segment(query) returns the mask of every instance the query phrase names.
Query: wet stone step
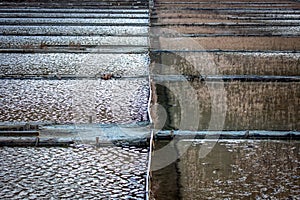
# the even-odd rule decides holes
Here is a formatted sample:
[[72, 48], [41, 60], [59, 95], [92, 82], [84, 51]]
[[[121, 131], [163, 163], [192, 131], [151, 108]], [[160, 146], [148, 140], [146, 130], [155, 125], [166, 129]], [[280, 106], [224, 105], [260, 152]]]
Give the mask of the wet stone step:
[[17, 12], [6, 12], [2, 11], [1, 13], [0, 11], [0, 17], [3, 18], [10, 18], [8, 17], [15, 18], [86, 18], [84, 19], [93, 18], [99, 18], [103, 19], [108, 18], [118, 18], [123, 19], [121, 18], [141, 19], [148, 19], [148, 14], [139, 14], [130, 13], [126, 14], [114, 13], [75, 13], [77, 12], [71, 13], [45, 13], [39, 12], [41, 13], [35, 12], [32, 13], [28, 12], [23, 12], [25, 13]]
[[[214, 49], [229, 50], [288, 50], [300, 50], [300, 40], [296, 37], [277, 37], [272, 37], [198, 37], [190, 39], [196, 43], [191, 47], [193, 48], [197, 47], [198, 48], [206, 50]], [[161, 37], [163, 38], [159, 38], [160, 44], [160, 49], [168, 49], [175, 50], [182, 49], [183, 42], [186, 43], [186, 38], [167, 38]]]
[[179, 4], [177, 3], [159, 4], [155, 4], [155, 8], [160, 10], [167, 9], [174, 9], [172, 10], [181, 9], [207, 9], [216, 9], [214, 8], [221, 9], [257, 9], [255, 8], [264, 9], [277, 9], [281, 8], [283, 9], [294, 8], [298, 6], [298, 4], [297, 3], [279, 4], [250, 4], [252, 3], [244, 4], [237, 4], [231, 3], [233, 4], [219, 3], [213, 3], [213, 2], [209, 4], [195, 4], [185, 3], [183, 2]]
[[181, 12], [172, 12], [174, 13], [168, 12], [164, 12], [157, 10], [156, 12], [152, 13], [151, 18], [155, 19], [162, 18], [160, 19], [168, 18], [172, 19], [173, 18], [184, 18], [182, 19], [189, 18], [199, 18], [199, 20], [204, 19], [211, 19], [212, 17], [215, 19], [239, 18], [243, 19], [246, 18], [251, 18], [255, 19], [256, 18], [267, 19], [271, 18], [278, 19], [276, 18], [291, 19], [297, 19], [300, 17], [299, 13], [291, 14], [293, 13], [274, 13], [268, 14], [270, 13], [264, 14], [259, 14], [247, 13], [243, 14], [235, 13], [224, 13], [204, 12], [206, 11], [199, 13], [185, 12], [187, 13]]
[[250, 18], [230, 17], [226, 17], [226, 19], [215, 19], [191, 18], [184, 18], [184, 16], [181, 17], [183, 18], [173, 18], [169, 19], [167, 18], [157, 19], [157, 23], [167, 24], [171, 24], [176, 23], [180, 24], [203, 23], [225, 23], [223, 24], [232, 23], [265, 23], [266, 25], [271, 24], [281, 24], [286, 23], [290, 25], [295, 24], [293, 25], [298, 25], [299, 18], [291, 19], [279, 18], [281, 19], [275, 18], [268, 18], [270, 19], [262, 18]]
[[204, 22], [187, 22], [179, 23], [175, 22], [171, 23], [153, 23], [152, 26], [169, 27], [184, 26], [188, 26], [213, 27], [228, 27], [226, 26], [233, 27], [239, 27], [244, 26], [257, 27], [280, 26], [278, 27], [294, 26], [298, 25], [297, 21], [293, 20], [287, 21], [282, 21], [274, 22], [266, 21], [262, 20], [261, 22], [247, 22], [243, 21], [239, 22], [231, 22], [233, 21], [227, 22], [215, 22], [213, 19], [212, 21]]
[[147, 54], [97, 54], [63, 53], [30, 54], [0, 53], [0, 73], [4, 77], [10, 75], [51, 75], [72, 75], [73, 77], [80, 76], [101, 76], [104, 74], [110, 74], [121, 77], [128, 76], [132, 77], [141, 76], [145, 76], [149, 73], [147, 67], [149, 62], [149, 58]]
[[83, 24], [81, 25], [88, 24], [123, 24], [130, 23], [135, 24], [133, 23], [139, 24], [143, 24], [148, 23], [148, 19], [134, 19], [136, 18], [131, 19], [117, 18], [113, 19], [101, 18], [94, 18], [90, 19], [82, 18], [0, 18], [0, 24], [22, 25], [38, 23], [41, 24], [41, 23], [46, 24], [48, 23], [53, 24], [57, 23], [60, 24], [73, 24], [71, 23], [79, 24]]
[[220, 13], [227, 13], [229, 12], [234, 14], [238, 13], [243, 14], [276, 14], [300, 14], [300, 11], [296, 9], [235, 9], [229, 10], [231, 9], [225, 10], [227, 9], [222, 10], [221, 8]]
[[265, 20], [299, 20], [300, 15], [291, 15], [283, 16], [285, 15], [281, 15], [279, 16], [268, 17], [264, 16], [234, 16], [228, 17], [228, 19], [237, 20], [260, 20], [258, 21]]
[[102, 13], [117, 14], [115, 13], [122, 14], [145, 14], [149, 13], [149, 10], [147, 9], [93, 9], [67, 8], [42, 8], [25, 8], [19, 7], [21, 8], [15, 7], [13, 9], [9, 8], [0, 8], [0, 12], [10, 12], [16, 13], [14, 12], [23, 13], [41, 13], [39, 12], [48, 13], [90, 13], [94, 14], [98, 13]]
[[300, 33], [300, 27], [298, 26], [285, 26], [287, 27], [274, 26], [256, 27], [250, 26], [244, 25], [246, 26], [237, 26], [227, 27], [226, 30], [222, 27], [211, 27], [189, 26], [185, 26], [177, 25], [179, 26], [168, 27], [168, 26], [163, 28], [166, 29], [171, 29], [174, 33], [174, 35], [179, 34], [190, 34], [190, 37], [194, 37], [200, 34], [240, 34], [249, 35], [253, 34], [262, 35], [267, 34], [271, 35], [282, 34], [299, 35]]
[[272, 14], [245, 14], [242, 16], [236, 15], [239, 17], [249, 17], [253, 18], [251, 17], [256, 18], [286, 18], [295, 19], [293, 18], [298, 19], [300, 17], [300, 13], [290, 14], [289, 13], [283, 14], [274, 14], [270, 13]]
[[189, 82], [190, 81], [198, 81], [211, 83], [212, 82], [218, 82], [216, 83], [225, 82], [232, 82], [236, 81], [245, 82], [255, 83], [260, 82], [267, 82], [271, 83], [274, 82], [291, 83], [295, 83], [300, 82], [300, 77], [298, 76], [274, 76], [266, 75], [268, 76], [248, 75], [204, 75], [200, 76], [194, 75], [153, 75], [152, 78], [153, 80], [158, 82], [165, 81], [175, 82], [180, 81], [184, 82], [185, 81]]
[[[210, 199], [224, 199], [228, 198], [237, 199], [259, 199], [265, 198], [274, 199], [287, 198], [296, 199], [299, 197], [298, 187], [299, 178], [298, 174], [299, 156], [298, 157], [300, 143], [295, 141], [285, 142], [274, 141], [236, 140], [232, 141], [224, 140], [212, 141], [191, 139], [189, 140], [180, 140], [170, 151], [175, 153], [183, 149], [185, 150], [177, 161], [169, 166], [154, 172], [152, 181], [154, 193], [158, 199], [171, 200], [176, 198], [180, 192], [182, 199]], [[160, 141], [155, 144], [160, 147], [167, 144]], [[207, 150], [209, 152], [208, 156], [199, 157], [199, 155], [205, 155]], [[158, 165], [160, 159], [153, 159]], [[174, 180], [174, 184], [170, 185], [170, 179]]]
[[171, 4], [182, 5], [213, 5], [211, 4], [220, 5], [218, 4], [227, 5], [258, 5], [256, 6], [263, 5], [289, 5], [294, 3], [292, 2], [282, 2], [262, 1], [258, 2], [252, 1], [253, 2], [243, 1], [232, 1], [214, 2], [202, 0], [202, 1], [193, 0], [191, 1], [180, 1], [176, 0], [172, 1], [165, 1], [159, 0], [155, 3], [158, 5], [167, 5]]
[[296, 7], [295, 5], [292, 5], [288, 7], [279, 7], [271, 8], [273, 7], [267, 8], [262, 6], [258, 7], [236, 7], [224, 6], [218, 7], [219, 5], [210, 6], [204, 7], [206, 6], [200, 7], [194, 7], [190, 6], [180, 7], [169, 7], [167, 6], [159, 8], [154, 8], [154, 10], [165, 11], [184, 11], [182, 12], [189, 11], [194, 11], [192, 12], [199, 11], [212, 11], [231, 12], [247, 12], [245, 13], [252, 12], [266, 12], [270, 11], [273, 12], [277, 12], [279, 9], [281, 13], [282, 12], [286, 11], [289, 12], [293, 12], [297, 7], [299, 8], [297, 3]]
[[1, 43], [0, 44], [0, 48], [9, 49], [13, 48], [22, 49], [41, 48], [39, 49], [47, 48], [47, 46], [62, 46], [71, 47], [79, 49], [85, 46], [96, 46], [113, 45], [117, 46], [120, 45], [143, 46], [148, 46], [148, 37], [127, 37], [107, 36], [103, 37], [99, 36], [68, 36], [0, 36]]
[[[216, 15], [215, 11], [219, 11], [216, 13], [219, 15], [249, 15], [247, 14], [255, 15], [259, 14], [263, 15], [272, 14], [300, 14], [300, 11], [296, 9], [288, 9], [290, 10], [284, 9], [204, 9], [200, 11], [202, 12], [200, 13], [207, 14], [211, 14], [212, 16]], [[176, 10], [176, 12], [173, 10], [167, 10], [153, 9], [152, 15], [153, 14], [168, 14], [172, 13], [172, 14], [176, 13], [185, 14], [199, 14], [199, 10], [195, 9], [194, 11], [193, 9], [187, 10]]]
[[[119, 196], [126, 192], [129, 199], [143, 199], [139, 196], [144, 193], [145, 187], [142, 181], [146, 175], [147, 159], [147, 151], [141, 148], [134, 148], [129, 149], [117, 147], [109, 147], [95, 148], [87, 146], [85, 147], [63, 148], [59, 147], [51, 148], [18, 148], [0, 147], [0, 157], [3, 162], [0, 167], [0, 183], [5, 185], [0, 192], [0, 198], [26, 198], [31, 199], [42, 198], [53, 199], [65, 198], [86, 199], [90, 198], [95, 199], [103, 198], [108, 200], [114, 196]], [[110, 166], [115, 169], [119, 169], [119, 175], [109, 170], [105, 166]], [[137, 179], [125, 179], [121, 177], [126, 173]], [[114, 160], [106, 159], [113, 156]], [[134, 153], [129, 153], [134, 149]], [[128, 160], [125, 164], [124, 160]], [[126, 168], [126, 172], [123, 168]]]
[[63, 26], [65, 27], [59, 26], [0, 26], [0, 34], [5, 35], [21, 35], [52, 36], [99, 36], [103, 35], [110, 36], [116, 35], [121, 36], [135, 36], [141, 35], [146, 36], [148, 32], [148, 27], [126, 26], [116, 26], [112, 25], [110, 26]]
[[[281, 82], [238, 82], [240, 81], [225, 82], [177, 81], [171, 82], [167, 80], [163, 81], [156, 81], [155, 92], [158, 104], [162, 105], [166, 111], [168, 120], [165, 125], [165, 128], [173, 130], [260, 130], [298, 130], [299, 128], [299, 91], [300, 82], [291, 82], [287, 83]], [[153, 114], [158, 117], [156, 123], [160, 124], [160, 120], [165, 120], [166, 116]], [[193, 125], [190, 121], [197, 123]]]
[[27, 1], [23, 2], [17, 1], [3, 1], [5, 2], [1, 2], [0, 6], [3, 8], [22, 7], [30, 7], [34, 8], [38, 7], [47, 8], [84, 8], [88, 9], [91, 8], [95, 9], [96, 8], [103, 9], [108, 8], [112, 9], [113, 8], [122, 9], [143, 8], [147, 8], [148, 6], [148, 1], [100, 1], [102, 2], [96, 1], [86, 1], [82, 2], [68, 1], [50, 1], [52, 2], [46, 1]]
[[164, 64], [162, 67], [157, 67], [152, 70], [152, 74], [168, 75], [173, 74], [174, 76], [174, 71], [180, 74], [187, 75], [205, 76], [210, 75], [231, 75], [235, 76], [240, 75], [259, 75], [282, 76], [300, 76], [299, 66], [300, 58], [300, 53], [260, 52], [220, 52], [212, 53], [203, 51], [204, 52], [158, 52], [152, 52], [151, 58], [152, 62]]
[[1, 108], [0, 113], [0, 122], [40, 122], [44, 121], [60, 123], [130, 123], [148, 120], [148, 113], [147, 113], [149, 93], [149, 84], [147, 78], [142, 79], [116, 80], [25, 80], [0, 80], [1, 84], [0, 93], [0, 102]]

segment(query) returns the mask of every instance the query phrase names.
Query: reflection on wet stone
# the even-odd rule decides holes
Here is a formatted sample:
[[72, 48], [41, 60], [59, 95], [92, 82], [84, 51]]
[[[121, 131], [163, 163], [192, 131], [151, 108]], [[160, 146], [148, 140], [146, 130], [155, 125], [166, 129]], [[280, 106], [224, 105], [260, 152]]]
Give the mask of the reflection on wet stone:
[[[210, 199], [299, 199], [299, 183], [300, 176], [299, 169], [299, 151], [300, 147], [299, 142], [259, 141], [220, 141], [214, 144], [214, 141], [194, 140], [180, 140], [174, 148], [174, 151], [179, 151], [184, 146], [189, 146], [186, 152], [175, 162], [153, 173], [152, 190], [156, 199]], [[212, 145], [214, 145], [208, 155], [204, 157], [200, 155]], [[166, 144], [162, 141], [155, 143], [158, 148]], [[172, 178], [172, 184], [169, 182]]]
[[[215, 199], [219, 200], [242, 199], [300, 199], [299, 172], [299, 141], [290, 141], [293, 135], [299, 139], [300, 124], [299, 111], [300, 100], [299, 67], [299, 27], [294, 26], [299, 22], [299, 2], [291, 1], [276, 1], [269, 2], [253, 1], [249, 2], [243, 1], [180, 1], [156, 0], [151, 13], [151, 28], [150, 42], [153, 49], [150, 55], [152, 62], [150, 66], [153, 79], [152, 83], [154, 108], [151, 115], [158, 130], [152, 162], [153, 175], [152, 188], [153, 199]], [[267, 133], [289, 141], [237, 140], [222, 140], [221, 138], [249, 137], [252, 131], [257, 133], [257, 139], [262, 139], [262, 134]], [[199, 113], [199, 117], [188, 117], [196, 115], [188, 108], [193, 108]], [[187, 123], [186, 119], [194, 121], [197, 126]], [[175, 156], [174, 162], [164, 162]], [[200, 141], [193, 138], [206, 138]], [[162, 127], [161, 121], [166, 122]], [[213, 140], [209, 137], [218, 137]]]
[[184, 75], [193, 75], [197, 76], [214, 75], [264, 75], [295, 76], [299, 75], [299, 65], [300, 53], [295, 53], [291, 54], [287, 53], [261, 52], [254, 52], [256, 53], [249, 52], [245, 53], [237, 52], [232, 53], [228, 52], [218, 52], [214, 53], [208, 52], [192, 52], [152, 52], [152, 62], [161, 63], [163, 67], [153, 69], [153, 74], [170, 74], [168, 66], [177, 72]]
[[[299, 198], [299, 156], [299, 143], [295, 142], [258, 142], [260, 141], [221, 142], [217, 143], [209, 154], [204, 158], [199, 158], [199, 154], [205, 143], [194, 141], [192, 145], [178, 163], [178, 167], [180, 172], [180, 182], [182, 187], [180, 191], [184, 199], [222, 199], [226, 198], [241, 199], [249, 198], [252, 199], [268, 198], [283, 199], [290, 198], [295, 199]], [[286, 151], [288, 149], [291, 151]]]
[[[173, 89], [173, 92], [160, 83], [155, 86], [157, 97], [157, 102], [165, 108], [167, 113], [167, 121], [165, 125], [165, 129], [180, 129], [181, 121], [181, 117], [185, 111], [185, 104], [180, 105], [178, 101], [178, 95], [185, 97], [188, 103], [198, 107], [194, 107], [200, 111], [200, 118], [198, 130], [213, 130], [210, 125], [212, 108], [222, 106], [223, 102], [213, 102], [211, 98], [212, 92], [217, 91], [211, 84], [220, 84], [224, 89], [226, 96], [226, 102], [227, 110], [223, 130], [296, 130], [300, 129], [299, 124], [299, 109], [300, 99], [298, 98], [300, 94], [298, 89], [300, 84], [296, 82], [295, 83], [273, 82], [269, 83], [259, 82], [242, 82], [206, 83], [197, 81], [189, 82], [191, 87], [186, 90], [181, 86], [186, 83], [182, 81], [172, 82], [164, 81], [163, 85], [167, 85]], [[196, 101], [188, 95], [192, 92], [196, 93]], [[175, 96], [174, 91], [176, 92], [177, 96]], [[194, 128], [190, 126], [188, 129]]]

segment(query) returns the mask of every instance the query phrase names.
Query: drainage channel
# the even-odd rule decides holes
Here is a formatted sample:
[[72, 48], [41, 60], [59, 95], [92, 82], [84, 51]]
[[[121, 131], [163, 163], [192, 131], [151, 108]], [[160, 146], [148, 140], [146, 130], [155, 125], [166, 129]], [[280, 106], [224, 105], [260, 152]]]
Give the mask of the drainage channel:
[[149, 138], [151, 130], [151, 118], [149, 114], [150, 96], [148, 38], [149, 16], [148, 1], [116, 1], [112, 0], [104, 1], [55, 1], [2, 1], [0, 7], [0, 86], [0, 155], [2, 162], [0, 170], [1, 199], [59, 199], [64, 198], [81, 199], [148, 199], [149, 171]]

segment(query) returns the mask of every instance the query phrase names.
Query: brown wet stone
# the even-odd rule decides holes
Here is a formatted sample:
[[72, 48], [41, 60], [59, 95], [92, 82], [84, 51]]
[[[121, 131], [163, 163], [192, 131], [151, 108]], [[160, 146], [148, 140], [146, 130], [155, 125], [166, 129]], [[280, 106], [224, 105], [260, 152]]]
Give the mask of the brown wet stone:
[[[201, 1], [157, 0], [152, 11], [151, 22], [154, 34], [157, 30], [166, 32], [159, 35], [153, 34], [150, 45], [156, 49], [151, 57], [152, 63], [153, 77], [159, 73], [162, 80], [169, 75], [189, 76], [226, 75], [235, 76], [239, 75], [288, 76], [298, 76], [299, 27], [293, 27], [293, 23], [297, 24], [299, 20], [273, 20], [262, 17], [270, 15], [274, 19], [287, 17], [290, 11], [299, 13], [299, 3], [294, 1], [274, 1], [268, 5], [260, 1], [244, 1], [226, 0], [221, 2], [205, 0]], [[233, 148], [225, 148], [217, 143], [214, 148], [205, 158], [201, 158], [199, 152], [206, 146], [201, 143], [192, 145], [182, 157], [160, 170], [153, 172], [151, 196], [155, 199], [262, 199], [299, 199], [299, 192], [287, 187], [286, 182], [297, 187], [297, 181], [292, 178], [292, 174], [300, 174], [288, 166], [297, 165], [299, 156], [294, 151], [293, 145], [295, 145], [298, 153], [298, 144], [280, 142], [276, 144], [271, 142], [245, 142], [245, 148], [242, 143], [228, 142]], [[299, 90], [299, 85], [297, 81], [285, 82], [253, 82], [246, 79], [245, 83], [232, 81], [222, 82], [226, 97], [226, 104], [220, 101], [217, 107], [227, 106], [225, 122], [218, 130], [277, 130], [290, 131], [299, 130], [299, 119], [298, 114], [299, 97], [294, 92]], [[211, 102], [211, 89], [201, 91], [198, 96], [198, 89], [207, 87], [210, 83], [204, 79], [203, 81], [193, 80], [175, 81], [157, 81], [157, 85], [153, 82], [153, 104], [157, 103], [163, 106], [167, 113], [167, 120], [163, 128], [168, 130], [181, 129], [182, 115], [190, 121], [195, 120], [184, 108], [192, 104], [192, 110], [199, 106], [200, 119], [197, 127], [185, 126], [184, 129], [197, 130], [209, 130], [213, 107], [208, 106]], [[166, 117], [153, 112], [154, 123], [158, 123]], [[188, 83], [191, 87], [186, 90], [184, 82]], [[207, 96], [210, 100], [204, 102], [202, 97]], [[192, 95], [197, 94], [195, 98], [188, 98]], [[282, 150], [281, 146], [289, 146]], [[246, 15], [251, 17], [241, 19]], [[288, 88], [295, 88], [288, 92]], [[284, 162], [285, 158], [291, 162]], [[283, 174], [276, 174], [279, 170]], [[158, 141], [155, 146], [160, 146]], [[259, 20], [253, 16], [262, 18]]]
[[[281, 50], [290, 50], [295, 51], [299, 50], [300, 43], [298, 37], [238, 37], [204, 37], [192, 38], [191, 40], [198, 44], [203, 50], [211, 50], [215, 49], [228, 50], [252, 50], [256, 51], [263, 50], [274, 50], [272, 51]], [[179, 50], [182, 48], [182, 44], [177, 41], [185, 41], [185, 38], [160, 38], [160, 48], [164, 49]]]
[[[181, 145], [190, 144], [189, 148], [175, 164], [177, 167], [177, 172], [168, 167], [153, 173], [153, 184], [160, 185], [154, 194], [157, 195], [157, 199], [175, 199], [164, 195], [168, 189], [170, 193], [180, 194], [183, 199], [221, 199], [228, 198], [241, 199], [248, 198], [252, 199], [263, 198], [285, 199], [291, 197], [295, 199], [299, 198], [299, 192], [297, 192], [299, 177], [299, 142], [295, 141], [291, 141], [287, 142], [283, 141], [223, 141], [221, 140], [217, 142], [207, 156], [203, 158], [199, 157], [200, 153], [202, 152], [206, 142], [202, 140], [194, 140], [195, 144], [193, 146], [191, 141], [183, 141], [177, 143], [179, 150]], [[179, 193], [177, 193], [175, 188], [165, 185], [169, 173], [173, 176], [177, 173], [177, 184], [180, 184]]]

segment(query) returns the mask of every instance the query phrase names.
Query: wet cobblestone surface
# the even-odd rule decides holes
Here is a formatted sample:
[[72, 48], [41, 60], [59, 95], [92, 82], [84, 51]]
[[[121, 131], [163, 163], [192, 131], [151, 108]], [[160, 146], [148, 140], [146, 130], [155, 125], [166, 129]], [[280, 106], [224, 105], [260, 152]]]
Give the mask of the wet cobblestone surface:
[[25, 49], [36, 48], [40, 48], [44, 45], [58, 46], [59, 45], [66, 45], [72, 47], [80, 48], [80, 45], [85, 46], [89, 46], [89, 45], [93, 46], [110, 45], [122, 45], [147, 46], [147, 37], [122, 37], [122, 38], [115, 36], [108, 36], [104, 37], [94, 36], [57, 36], [59, 37], [53, 36], [46, 37], [44, 36], [0, 36], [0, 40], [3, 42], [0, 44], [0, 48], [18, 48]]
[[0, 120], [12, 122], [33, 121], [47, 121], [63, 123], [89, 123], [91, 116], [94, 123], [131, 123], [137, 121], [143, 121], [147, 119], [148, 113], [147, 111], [148, 99], [142, 97], [148, 96], [149, 90], [148, 82], [146, 79], [112, 80], [107, 81], [97, 80], [4, 80], [0, 81], [1, 85], [0, 92]]
[[48, 19], [42, 18], [33, 18], [27, 19], [21, 18], [3, 18], [1, 19], [0, 20], [0, 25], [1, 23], [8, 24], [18, 24], [22, 23], [23, 24], [42, 23], [62, 23], [66, 24], [70, 23], [74, 24], [83, 23], [81, 24], [88, 23], [92, 23], [103, 24], [107, 23], [111, 24], [120, 23], [124, 24], [129, 23], [148, 23], [148, 19], [123, 19], [119, 18], [115, 19], [77, 19], [72, 19], [60, 18], [62, 19], [54, 18], [46, 18]]
[[86, 36], [95, 35], [131, 35], [143, 35], [141, 34], [147, 35], [148, 31], [147, 27], [143, 27], [117, 26], [70, 26], [66, 27], [56, 26], [1, 26], [0, 29], [0, 33], [4, 35], [88, 35]]
[[33, 54], [2, 53], [4, 54], [0, 54], [0, 74], [9, 75], [49, 75], [54, 74], [58, 75], [63, 74], [83, 76], [82, 75], [94, 76], [108, 73], [112, 73], [118, 76], [146, 76], [148, 72], [147, 66], [149, 62], [148, 54], [92, 54], [70, 53], [55, 53]]
[[[148, 1], [128, 1], [124, 2], [110, 1], [47, 1], [38, 1], [9, 1], [0, 3], [0, 108], [0, 122], [6, 124], [20, 124], [28, 122], [54, 123], [63, 124], [56, 129], [52, 126], [40, 135], [41, 140], [47, 138], [72, 139], [80, 137], [82, 144], [91, 138], [94, 145], [95, 137], [100, 135], [100, 140], [115, 137], [115, 133], [129, 137], [140, 137], [144, 132], [138, 136], [132, 127], [128, 135], [123, 127], [121, 131], [118, 125], [148, 121], [148, 101], [150, 92], [148, 74], [149, 56], [147, 52], [148, 48]], [[114, 146], [97, 148], [92, 146], [82, 145], [68, 148], [33, 148], [18, 148], [0, 147], [0, 199], [8, 200], [17, 199], [145, 199], [145, 184], [147, 166], [148, 150], [134, 147], [123, 148]], [[117, 124], [118, 129], [108, 130], [99, 126]], [[75, 131], [67, 129], [69, 123], [78, 125]]]
[[71, 148], [14, 148], [4, 147], [0, 148], [0, 158], [1, 162], [0, 169], [0, 199], [98, 199], [144, 199], [146, 169], [147, 163], [147, 149], [134, 148], [108, 147], [95, 148], [89, 146]]
[[[23, 2], [14, 1], [0, 4], [0, 85], [0, 122], [22, 123], [27, 122], [47, 122], [63, 124], [80, 123], [109, 124], [114, 123], [127, 124], [148, 120], [148, 102], [150, 90], [148, 76], [149, 57], [148, 52], [148, 34], [149, 15], [146, 6], [149, 2], [138, 2], [134, 1], [124, 2], [124, 6], [120, 6], [118, 2], [107, 1], [103, 2], [93, 1], [76, 2], [65, 1], [37, 2], [27, 1]], [[93, 5], [93, 9], [84, 9], [87, 4]], [[48, 8], [49, 5], [58, 6], [56, 9]], [[82, 5], [79, 9], [74, 5]]]

